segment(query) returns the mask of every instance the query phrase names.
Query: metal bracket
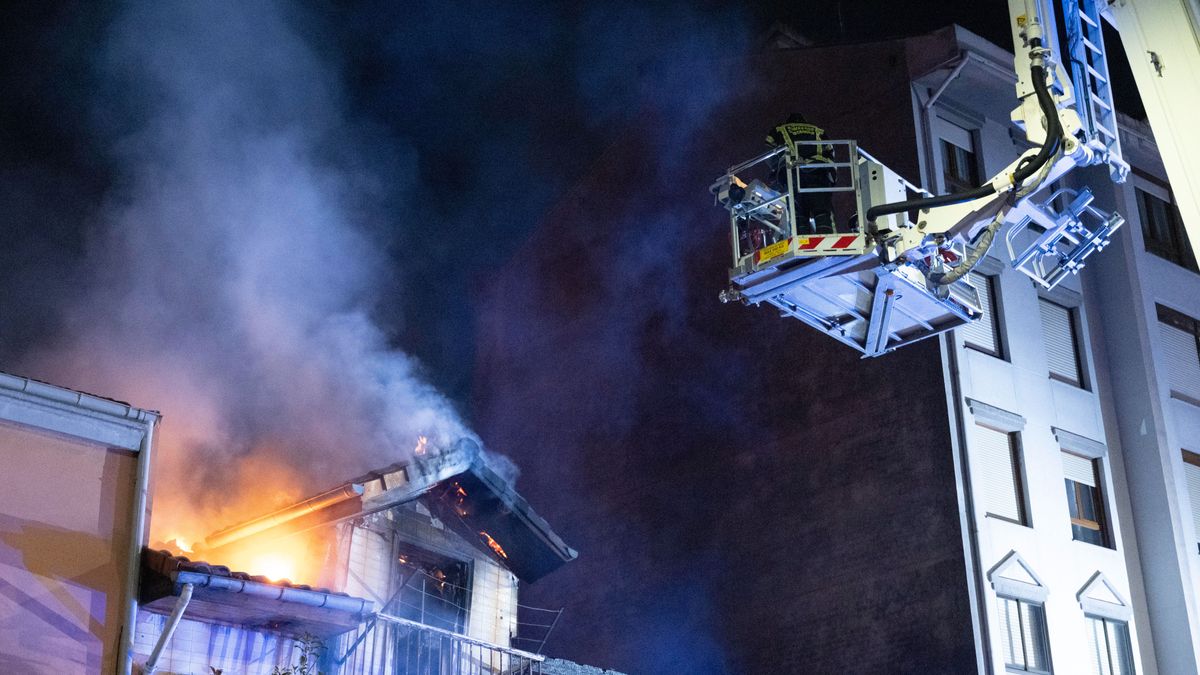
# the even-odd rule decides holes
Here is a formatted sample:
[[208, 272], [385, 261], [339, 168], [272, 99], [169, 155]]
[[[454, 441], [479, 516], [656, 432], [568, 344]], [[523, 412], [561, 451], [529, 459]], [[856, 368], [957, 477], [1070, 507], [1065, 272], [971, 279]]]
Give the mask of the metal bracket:
[[[1005, 237], [1013, 268], [1021, 271], [1047, 289], [1052, 289], [1070, 274], [1077, 274], [1085, 265], [1086, 258], [1094, 252], [1101, 250], [1110, 243], [1112, 234], [1125, 222], [1123, 217], [1116, 213], [1107, 214], [1092, 206], [1094, 196], [1089, 188], [1079, 190], [1065, 189], [1057, 190], [1040, 203], [1028, 198], [1012, 212], [1022, 218], [1007, 230]], [[1060, 198], [1071, 200], [1062, 211], [1055, 211], [1054, 202]], [[1018, 250], [1020, 239], [1029, 239], [1030, 234], [1034, 240]]]

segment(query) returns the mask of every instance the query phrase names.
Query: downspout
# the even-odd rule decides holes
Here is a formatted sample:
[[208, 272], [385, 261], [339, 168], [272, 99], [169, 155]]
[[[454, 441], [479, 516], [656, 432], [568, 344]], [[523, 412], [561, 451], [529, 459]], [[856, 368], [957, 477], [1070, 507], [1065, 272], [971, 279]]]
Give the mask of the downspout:
[[129, 548], [127, 552], [128, 561], [125, 592], [123, 597], [124, 617], [116, 671], [122, 675], [131, 675], [135, 632], [138, 608], [137, 599], [143, 543], [146, 535], [148, 494], [154, 434], [154, 429], [161, 418], [155, 413], [149, 413], [146, 422], [146, 428], [138, 453], [138, 462], [131, 521]]
[[170, 641], [191, 599], [194, 586], [188, 582], [182, 585], [180, 594], [172, 611], [167, 620], [156, 644], [143, 667], [142, 675], [153, 675], [157, 670], [157, 662], [165, 648]]
[[[948, 412], [951, 417], [953, 458], [958, 494], [960, 526], [964, 531], [966, 565], [968, 569], [969, 601], [973, 613], [972, 622], [977, 643], [978, 673], [992, 673], [992, 656], [984, 598], [985, 583], [981, 566], [977, 524], [974, 515], [974, 500], [971, 485], [958, 359], [953, 336], [947, 333], [941, 342], [945, 377], [948, 387], [947, 398]], [[964, 52], [953, 70], [930, 97], [921, 104], [922, 139], [926, 158], [926, 184], [929, 191], [936, 191], [936, 158], [934, 151], [932, 120], [932, 107], [948, 87], [959, 75], [972, 56], [969, 52]]]

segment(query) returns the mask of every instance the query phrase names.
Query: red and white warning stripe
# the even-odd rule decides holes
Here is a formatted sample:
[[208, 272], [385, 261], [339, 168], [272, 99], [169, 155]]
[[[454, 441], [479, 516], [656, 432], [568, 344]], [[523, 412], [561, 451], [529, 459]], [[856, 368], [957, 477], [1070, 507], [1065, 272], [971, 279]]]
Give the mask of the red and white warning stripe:
[[790, 238], [760, 249], [754, 253], [754, 264], [761, 264], [790, 253], [794, 257], [813, 257], [827, 255], [857, 255], [866, 251], [866, 237], [862, 234], [828, 234], [826, 235], [809, 235]]

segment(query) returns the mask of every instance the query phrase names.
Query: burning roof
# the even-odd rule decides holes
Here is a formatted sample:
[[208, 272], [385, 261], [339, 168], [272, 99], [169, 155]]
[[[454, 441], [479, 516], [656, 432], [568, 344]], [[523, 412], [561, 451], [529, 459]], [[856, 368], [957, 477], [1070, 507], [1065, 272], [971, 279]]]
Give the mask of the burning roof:
[[492, 557], [526, 583], [537, 580], [578, 556], [515, 490], [511, 483], [492, 469], [476, 442], [464, 438], [446, 450], [436, 451], [431, 448], [416, 454], [411, 460], [375, 470], [295, 504], [215, 532], [206, 539], [206, 557], [221, 559], [222, 549], [252, 537], [276, 537], [336, 521], [379, 512], [420, 499], [433, 515], [485, 554]]
[[283, 581], [273, 582], [264, 577], [233, 571], [226, 567], [173, 555], [169, 552], [145, 549], [142, 558], [142, 575], [139, 591], [139, 604], [149, 611], [169, 614], [184, 584], [192, 584], [194, 591], [187, 610], [188, 618], [234, 624], [294, 635], [311, 634], [321, 636], [334, 635], [357, 627], [374, 609], [371, 601], [328, 590]]

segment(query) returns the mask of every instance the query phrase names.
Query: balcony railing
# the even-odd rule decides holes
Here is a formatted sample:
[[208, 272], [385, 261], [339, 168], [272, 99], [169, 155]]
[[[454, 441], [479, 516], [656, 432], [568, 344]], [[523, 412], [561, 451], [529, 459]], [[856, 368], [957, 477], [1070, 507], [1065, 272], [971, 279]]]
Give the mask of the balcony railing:
[[357, 630], [342, 636], [334, 650], [333, 672], [339, 675], [372, 675], [376, 673], [393, 673], [397, 675], [541, 675], [544, 657], [533, 653], [503, 647], [453, 632], [429, 626], [400, 617], [380, 613]]

